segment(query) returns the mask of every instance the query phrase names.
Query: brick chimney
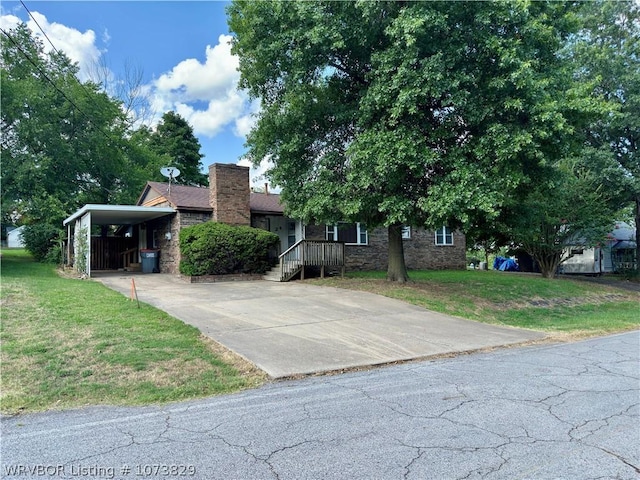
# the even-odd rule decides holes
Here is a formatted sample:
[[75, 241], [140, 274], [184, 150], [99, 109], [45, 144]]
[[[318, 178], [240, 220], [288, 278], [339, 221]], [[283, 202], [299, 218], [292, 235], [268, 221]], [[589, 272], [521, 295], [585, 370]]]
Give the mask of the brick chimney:
[[233, 164], [224, 164], [216, 163], [209, 166], [209, 176], [210, 204], [213, 209], [213, 220], [219, 222], [234, 225], [250, 225], [250, 192], [249, 167], [238, 166]]

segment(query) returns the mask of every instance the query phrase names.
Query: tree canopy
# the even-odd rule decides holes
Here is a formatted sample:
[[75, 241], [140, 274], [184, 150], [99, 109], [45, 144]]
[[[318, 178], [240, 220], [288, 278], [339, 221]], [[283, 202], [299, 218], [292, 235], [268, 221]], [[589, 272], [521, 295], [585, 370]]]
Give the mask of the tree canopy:
[[540, 179], [530, 188], [518, 191], [493, 227], [508, 232], [511, 243], [524, 248], [537, 262], [543, 276], [552, 277], [569, 251], [569, 245], [595, 246], [602, 243], [625, 207], [633, 204], [635, 208], [636, 226], [640, 224], [638, 209], [640, 205], [640, 163], [637, 158], [637, 147], [640, 136], [639, 102], [640, 74], [640, 6], [631, 2], [584, 2], [576, 12], [580, 28], [567, 41], [558, 54], [564, 61], [564, 69], [571, 74], [565, 87], [571, 96], [584, 107], [572, 113], [577, 142], [554, 167], [549, 176]]
[[45, 55], [41, 43], [32, 38], [26, 26], [21, 25], [11, 32], [4, 32], [2, 46], [2, 110], [1, 117], [2, 139], [2, 202], [3, 214], [16, 210], [35, 221], [52, 219], [61, 220], [70, 209], [81, 203], [104, 203], [117, 200], [127, 189], [124, 172], [126, 160], [122, 152], [122, 126], [123, 116], [118, 103], [100, 91], [99, 86], [89, 82], [82, 84], [76, 79], [77, 69], [64, 54], [56, 53]]
[[610, 194], [611, 207], [615, 209], [627, 205], [633, 205], [636, 229], [636, 260], [640, 262], [640, 180], [640, 161], [638, 154], [640, 141], [640, 3], [632, 1], [604, 1], [586, 2], [582, 11], [584, 26], [568, 47], [574, 66], [576, 79], [591, 86], [593, 95], [602, 96], [610, 106], [609, 114], [600, 116], [587, 127], [583, 161], [594, 171], [600, 174], [604, 187]]
[[151, 147], [157, 154], [162, 155], [166, 158], [168, 166], [177, 166], [181, 173], [176, 179], [177, 183], [194, 186], [208, 186], [208, 176], [201, 171], [203, 166], [201, 160], [203, 156], [200, 152], [201, 146], [194, 134], [192, 128], [185, 119], [172, 110], [164, 114], [156, 129], [151, 135]]
[[436, 227], [445, 223], [451, 226], [470, 226], [478, 219], [495, 219], [514, 193], [551, 176], [556, 162], [576, 148], [575, 123], [590, 106], [566, 90], [571, 75], [558, 52], [579, 24], [570, 4], [549, 2], [255, 2], [235, 0], [229, 8], [229, 24], [234, 36], [233, 52], [240, 57], [241, 86], [262, 102], [262, 110], [248, 139], [248, 156], [256, 163], [267, 157], [274, 163], [267, 176], [282, 188], [282, 197], [290, 214], [308, 221], [333, 222], [340, 220], [364, 221], [369, 226], [389, 227], [389, 279], [406, 281], [399, 225], [406, 224]]
[[1, 140], [2, 222], [26, 224], [32, 252], [37, 250], [39, 258], [45, 258], [52, 245], [51, 241], [61, 229], [64, 218], [86, 203], [117, 204], [134, 203], [147, 180], [161, 180], [160, 167], [168, 162], [167, 157], [175, 155], [178, 164], [185, 174], [183, 181], [189, 184], [206, 184], [197, 170], [200, 166], [199, 144], [187, 122], [171, 112], [167, 114], [156, 132], [145, 126], [133, 131], [125, 108], [120, 100], [110, 97], [98, 83], [78, 81], [78, 67], [62, 52], [45, 53], [42, 43], [33, 36], [24, 23], [8, 31], [2, 30], [1, 55]]

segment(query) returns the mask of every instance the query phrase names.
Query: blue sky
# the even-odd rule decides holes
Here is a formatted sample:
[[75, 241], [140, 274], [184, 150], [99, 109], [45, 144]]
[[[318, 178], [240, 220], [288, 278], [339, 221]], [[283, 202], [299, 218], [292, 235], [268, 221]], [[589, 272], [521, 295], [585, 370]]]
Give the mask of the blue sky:
[[[204, 1], [80, 1], [23, 1], [37, 22], [33, 21], [19, 0], [2, 0], [0, 23], [3, 29], [10, 28], [20, 21], [26, 22], [33, 32], [42, 38], [46, 49], [52, 48], [40, 30], [40, 26], [55, 46], [79, 64], [81, 79], [108, 80], [105, 84], [115, 92], [128, 69], [141, 71], [144, 89], [151, 105], [147, 122], [153, 125], [165, 111], [174, 110], [184, 117], [192, 127], [202, 146], [203, 160], [205, 167], [212, 163], [237, 163], [244, 152], [245, 137], [252, 124], [252, 114], [260, 108], [256, 102], [250, 102], [247, 95], [236, 88], [238, 80], [237, 59], [231, 55], [228, 43], [230, 38], [225, 11], [228, 2]], [[251, 174], [258, 185], [263, 181], [257, 179], [263, 169], [253, 169]]]

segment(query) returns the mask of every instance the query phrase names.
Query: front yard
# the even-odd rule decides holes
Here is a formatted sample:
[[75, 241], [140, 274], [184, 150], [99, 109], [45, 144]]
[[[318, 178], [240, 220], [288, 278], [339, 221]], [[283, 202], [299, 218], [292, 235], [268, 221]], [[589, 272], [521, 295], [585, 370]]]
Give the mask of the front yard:
[[0, 352], [1, 378], [0, 409], [4, 414], [101, 404], [124, 404], [131, 405], [175, 401], [231, 392], [261, 384], [266, 379], [262, 373], [202, 335], [198, 330], [144, 303], [138, 309], [136, 303], [96, 282], [61, 277], [52, 266], [36, 263], [22, 250], [2, 250], [2, 303], [0, 336], [2, 347]]
[[[52, 266], [36, 263], [24, 251], [4, 250], [2, 254], [2, 276], [0, 337], [2, 344], [0, 353], [1, 375], [0, 412], [8, 414], [103, 404], [135, 405], [192, 399], [254, 387], [267, 381], [265, 375], [247, 362], [200, 334], [198, 330], [149, 305], [136, 303], [96, 282], [61, 276]], [[478, 321], [547, 331], [556, 339], [569, 339], [636, 329], [640, 326], [640, 293], [574, 280], [546, 280], [536, 276], [487, 271], [411, 271], [412, 282], [402, 285], [387, 283], [382, 272], [354, 275], [344, 278], [305, 280], [314, 284], [361, 290], [388, 296], [444, 313]]]
[[553, 334], [558, 339], [567, 337], [574, 338], [619, 332], [640, 327], [640, 293], [570, 278], [544, 279], [538, 275], [476, 270], [472, 271], [410, 271], [411, 282], [401, 285], [385, 282], [385, 272], [352, 273], [345, 278], [336, 278], [308, 280], [314, 284], [366, 291], [401, 300], [439, 312], [481, 322], [540, 330]]

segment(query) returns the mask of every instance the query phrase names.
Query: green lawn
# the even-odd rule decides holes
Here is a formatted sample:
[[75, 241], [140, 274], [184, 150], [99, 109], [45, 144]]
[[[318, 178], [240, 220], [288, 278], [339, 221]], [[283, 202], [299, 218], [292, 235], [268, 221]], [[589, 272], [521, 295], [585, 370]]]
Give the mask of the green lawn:
[[[22, 250], [3, 250], [2, 255], [2, 274], [0, 339], [2, 343], [0, 354], [1, 374], [0, 409], [5, 414], [100, 404], [122, 404], [131, 405], [175, 401], [231, 392], [262, 384], [266, 377], [250, 365], [201, 335], [198, 330], [148, 305], [136, 303], [96, 282], [60, 276], [52, 266], [36, 263]], [[411, 271], [412, 282], [402, 285], [387, 283], [382, 272], [353, 275], [344, 279], [308, 280], [317, 284], [368, 291], [392, 297], [434, 310], [478, 321], [529, 328], [573, 336], [593, 335], [634, 329], [640, 327], [640, 294], [571, 280], [547, 280], [535, 276], [486, 271]]]
[[519, 274], [491, 271], [411, 271], [409, 283], [402, 285], [385, 282], [386, 272], [369, 272], [353, 273], [344, 278], [336, 278], [309, 280], [316, 284], [372, 292], [401, 300], [436, 311], [482, 322], [581, 336], [604, 334], [640, 328], [640, 294], [617, 288], [564, 278], [549, 280], [536, 275]]
[[261, 373], [201, 335], [198, 330], [148, 305], [136, 303], [94, 281], [61, 277], [51, 265], [35, 263], [23, 250], [2, 250], [1, 332], [2, 347], [0, 352], [2, 389], [0, 395], [0, 408], [3, 413], [10, 413], [101, 404], [141, 404], [174, 401], [236, 391], [263, 383], [265, 378]]

